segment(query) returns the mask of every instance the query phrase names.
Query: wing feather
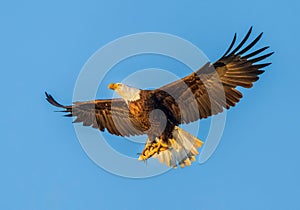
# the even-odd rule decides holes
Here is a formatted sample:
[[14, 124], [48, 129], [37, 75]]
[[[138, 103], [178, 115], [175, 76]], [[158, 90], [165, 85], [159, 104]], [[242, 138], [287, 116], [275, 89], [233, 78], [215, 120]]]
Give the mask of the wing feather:
[[[236, 105], [243, 96], [236, 88], [238, 87], [251, 88], [254, 82], [259, 79], [259, 75], [265, 71], [262, 69], [272, 63], [259, 63], [272, 55], [273, 52], [261, 55], [258, 55], [270, 47], [269, 46], [263, 47], [253, 52], [249, 52], [258, 42], [264, 33], [260, 33], [251, 43], [242, 48], [248, 40], [252, 31], [252, 26], [240, 43], [233, 50], [236, 40], [236, 33], [229, 47], [222, 57], [212, 64], [208, 63], [195, 72], [181, 79], [166, 85], [158, 89], [167, 92], [180, 105], [181, 103], [180, 115], [177, 110], [173, 110], [175, 116], [181, 115], [180, 122], [183, 123], [188, 123], [202, 118], [206, 118], [212, 115], [220, 113], [224, 110]], [[193, 101], [196, 106], [198, 113], [194, 113], [195, 105], [193, 107]]]
[[65, 109], [61, 112], [69, 112], [64, 116], [72, 117], [76, 117], [73, 122], [76, 123], [82, 122], [83, 126], [91, 126], [100, 130], [100, 131], [104, 131], [106, 129], [109, 133], [120, 136], [140, 135], [144, 133], [132, 126], [130, 126], [133, 119], [130, 115], [127, 105], [123, 99], [101, 100], [95, 100], [84, 102], [75, 102], [70, 106], [65, 106], [59, 103], [49, 94], [45, 92], [47, 101], [51, 104], [57, 107]]

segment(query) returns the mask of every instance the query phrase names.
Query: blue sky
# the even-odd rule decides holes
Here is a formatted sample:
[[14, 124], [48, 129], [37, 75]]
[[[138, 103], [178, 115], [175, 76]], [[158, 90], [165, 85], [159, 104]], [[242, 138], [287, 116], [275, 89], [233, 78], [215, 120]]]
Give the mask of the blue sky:
[[[186, 208], [206, 210], [245, 209], [299, 209], [300, 180], [299, 151], [299, 78], [298, 56], [300, 31], [299, 26], [300, 1], [239, 1], [235, 0], [223, 1], [132, 1], [52, 1], [47, 2], [29, 0], [0, 2], [0, 41], [1, 75], [0, 79], [1, 101], [0, 163], [2, 168], [0, 175], [0, 208], [16, 210], [61, 209], [181, 209]], [[226, 126], [220, 145], [209, 161], [202, 165], [195, 164], [191, 167], [180, 170], [172, 170], [162, 175], [146, 179], [129, 179], [110, 174], [93, 163], [84, 152], [77, 138], [70, 119], [64, 118], [45, 102], [44, 95], [46, 89], [64, 103], [71, 103], [74, 86], [79, 72], [89, 57], [102, 46], [122, 36], [140, 32], [162, 32], [174, 34], [188, 40], [203, 50], [212, 61], [218, 59], [227, 48], [235, 31], [241, 36], [253, 25], [255, 34], [264, 31], [264, 36], [259, 46], [269, 45], [275, 53], [270, 59], [273, 63], [251, 90], [243, 90], [244, 98], [238, 106], [227, 112]], [[163, 66], [168, 62], [150, 58], [124, 63], [124, 75], [135, 69], [153, 67], [152, 61]], [[136, 153], [136, 148], [132, 149], [125, 142], [126, 154]], [[176, 70], [182, 66], [177, 63], [165, 67]], [[112, 93], [104, 88], [98, 96], [106, 96]], [[119, 140], [112, 136], [112, 145]], [[117, 73], [110, 78], [121, 78]], [[121, 143], [115, 147], [122, 147]]]

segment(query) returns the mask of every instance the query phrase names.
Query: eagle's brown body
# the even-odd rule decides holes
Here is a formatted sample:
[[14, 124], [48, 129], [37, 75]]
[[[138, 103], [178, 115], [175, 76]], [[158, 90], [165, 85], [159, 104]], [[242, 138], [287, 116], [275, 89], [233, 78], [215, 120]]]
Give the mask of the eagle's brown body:
[[[180, 125], [180, 110], [176, 104], [176, 100], [166, 92], [162, 90], [156, 89], [158, 90], [141, 90], [140, 95], [141, 95], [141, 99], [135, 101], [129, 102], [128, 106], [130, 114], [132, 117], [132, 123], [139, 122], [139, 124], [135, 127], [143, 132], [148, 135], [149, 139], [153, 142], [157, 136], [165, 143], [168, 143], [167, 139], [172, 138], [172, 132], [175, 126]], [[171, 103], [174, 107], [170, 108]]]
[[148, 140], [139, 160], [145, 160], [151, 157], [157, 157], [161, 162], [165, 162], [169, 166], [181, 166], [190, 165], [190, 161], [196, 160], [194, 156], [198, 154], [197, 149], [203, 144], [200, 140], [178, 127], [181, 124], [188, 123], [220, 113], [224, 110], [236, 105], [244, 95], [235, 88], [239, 87], [250, 88], [263, 72], [265, 71], [261, 69], [271, 64], [269, 63], [257, 63], [269, 57], [273, 53], [257, 56], [269, 47], [265, 47], [249, 53], [248, 51], [260, 40], [262, 33], [243, 49], [244, 44], [248, 39], [253, 28], [251, 28], [239, 45], [232, 50], [236, 40], [236, 34], [229, 48], [221, 58], [214, 63], [208, 63], [193, 73], [181, 79], [154, 90], [141, 90], [121, 84], [111, 86], [122, 98], [114, 99], [98, 100], [83, 102], [75, 102], [70, 106], [64, 106], [55, 101], [52, 96], [46, 93], [47, 99], [52, 105], [59, 107], [64, 108], [64, 112], [68, 112], [67, 116], [76, 116], [75, 122], [81, 122], [86, 126], [91, 126], [103, 132], [106, 128], [109, 133], [116, 135], [125, 136], [148, 134]]

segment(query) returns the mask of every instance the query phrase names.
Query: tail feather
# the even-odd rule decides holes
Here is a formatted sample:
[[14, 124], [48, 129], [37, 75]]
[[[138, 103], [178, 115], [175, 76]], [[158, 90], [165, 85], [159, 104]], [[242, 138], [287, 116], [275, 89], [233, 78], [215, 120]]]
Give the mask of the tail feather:
[[138, 160], [145, 160], [151, 157], [157, 158], [160, 163], [165, 163], [167, 166], [177, 168], [178, 164], [182, 168], [189, 165], [196, 160], [195, 156], [199, 154], [197, 148], [200, 148], [202, 146], [203, 142], [191, 134], [176, 126], [173, 132], [173, 138], [168, 140], [168, 144], [164, 144], [161, 139], [157, 138], [155, 142], [147, 143], [144, 150]]

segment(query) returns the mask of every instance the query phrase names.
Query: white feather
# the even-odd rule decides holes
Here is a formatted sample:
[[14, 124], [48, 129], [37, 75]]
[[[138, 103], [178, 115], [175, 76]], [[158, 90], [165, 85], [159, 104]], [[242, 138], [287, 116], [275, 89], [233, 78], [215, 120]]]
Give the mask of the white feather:
[[115, 89], [115, 92], [119, 94], [127, 103], [131, 101], [135, 101], [140, 99], [140, 92], [141, 90], [137, 88], [131, 87], [124, 84], [118, 83], [118, 88]]

